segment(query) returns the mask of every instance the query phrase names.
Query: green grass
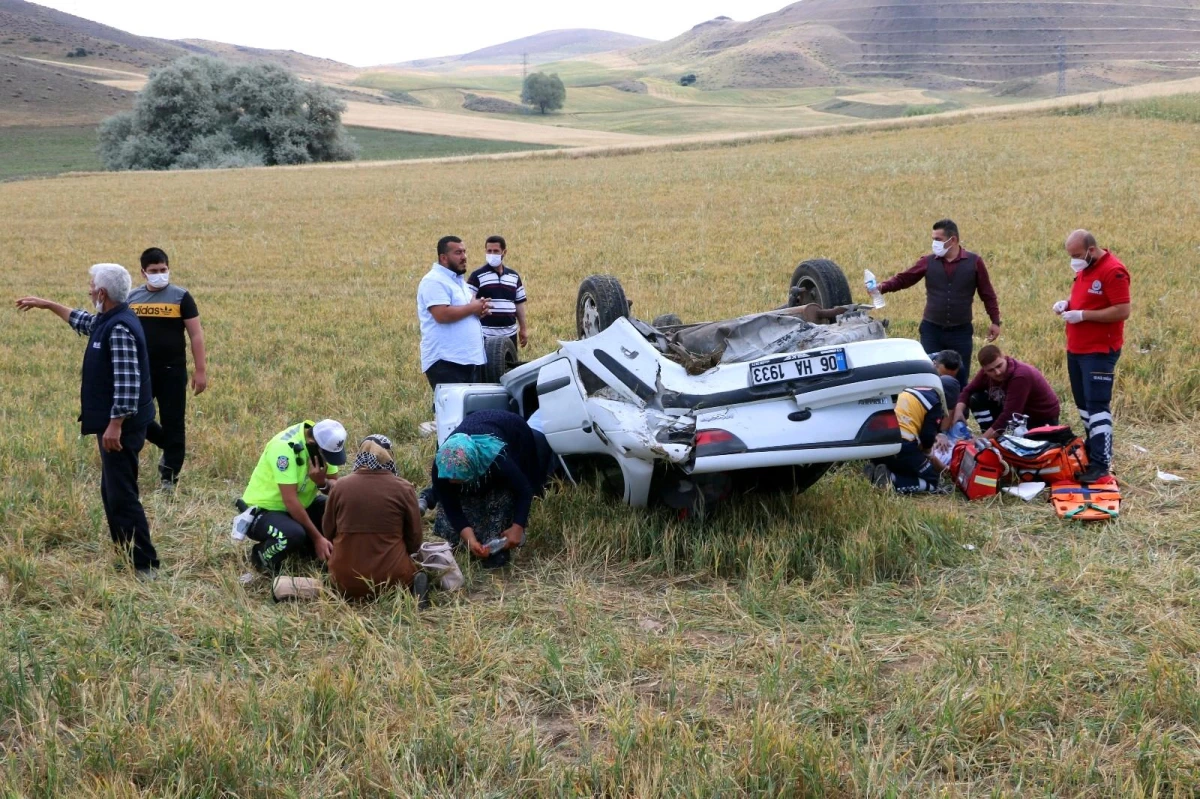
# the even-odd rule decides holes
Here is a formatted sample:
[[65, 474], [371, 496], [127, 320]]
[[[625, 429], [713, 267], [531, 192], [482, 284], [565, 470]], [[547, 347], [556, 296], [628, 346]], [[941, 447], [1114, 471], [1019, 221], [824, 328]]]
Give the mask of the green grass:
[[[80, 340], [49, 313], [0, 311], [4, 480], [0, 485], [0, 793], [6, 796], [161, 797], [420, 796], [1191, 797], [1200, 781], [1200, 530], [1200, 319], [1194, 314], [1200, 207], [1194, 126], [1108, 113], [1093, 117], [1027, 116], [842, 136], [612, 157], [77, 177], [0, 184], [10, 297], [30, 293], [84, 305], [90, 262], [130, 260], [150, 244], [170, 252], [174, 277], [197, 297], [211, 355], [209, 391], [189, 400], [189, 457], [177, 495], [153, 492], [154, 447], [142, 454], [144, 498], [164, 567], [160, 581], [144, 586], [114, 564], [100, 508], [95, 442], [76, 436]], [[1135, 302], [1116, 382], [1116, 463], [1126, 499], [1120, 521], [1091, 527], [1060, 522], [1044, 502], [880, 495], [847, 465], [801, 496], [743, 496], [703, 522], [621, 506], [592, 483], [555, 486], [533, 506], [528, 544], [504, 574], [466, 566], [467, 587], [419, 615], [403, 593], [356, 605], [329, 596], [301, 605], [273, 605], [264, 581], [240, 585], [245, 551], [227, 539], [231, 508], [267, 438], [297, 418], [341, 418], [354, 441], [372, 431], [391, 436], [402, 475], [422, 483], [434, 448], [416, 429], [430, 415], [411, 300], [440, 235], [461, 234], [476, 265], [485, 235], [502, 233], [530, 291], [531, 357], [548, 353], [573, 333], [577, 282], [592, 272], [617, 274], [641, 316], [673, 311], [689, 320], [722, 318], [779, 305], [798, 260], [830, 256], [854, 276], [897, 272], [927, 249], [930, 222], [949, 213], [988, 263], [1006, 321], [1001, 346], [1042, 369], [1061, 396], [1068, 397], [1062, 326], [1049, 310], [1072, 280], [1061, 242], [1069, 230], [1086, 224], [1131, 267]], [[918, 288], [888, 296], [890, 335], [915, 337], [925, 295]], [[1157, 481], [1157, 468], [1185, 476], [1183, 484]]]
[[1062, 109], [1059, 113], [1064, 116], [1087, 115], [1141, 119], [1149, 119], [1196, 124], [1200, 124], [1200, 94], [1187, 94], [1160, 98], [1153, 98], [1116, 104], [1095, 103]]
[[347, 127], [348, 131], [360, 145], [360, 160], [367, 161], [409, 159], [484, 154], [530, 150], [553, 149], [544, 145], [514, 142], [422, 134], [358, 127]]
[[66, 126], [62, 127], [0, 127], [0, 180], [34, 176], [51, 175], [71, 171], [89, 171], [102, 169], [103, 165], [97, 152], [96, 128], [90, 126]]

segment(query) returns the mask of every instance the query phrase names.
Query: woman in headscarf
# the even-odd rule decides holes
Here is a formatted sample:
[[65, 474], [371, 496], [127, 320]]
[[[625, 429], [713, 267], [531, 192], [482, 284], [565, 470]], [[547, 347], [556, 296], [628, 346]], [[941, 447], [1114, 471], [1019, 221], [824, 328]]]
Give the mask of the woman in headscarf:
[[360, 598], [373, 597], [397, 583], [410, 588], [423, 606], [427, 602], [428, 578], [410, 558], [422, 545], [422, 527], [415, 489], [411, 483], [397, 476], [389, 438], [377, 434], [368, 436], [361, 442], [350, 474], [335, 483], [329, 494], [322, 525], [323, 534], [332, 541], [333, 551], [328, 561], [329, 576], [334, 585], [347, 597]]
[[480, 410], [467, 416], [438, 449], [431, 472], [433, 486], [440, 508], [434, 531], [457, 548], [464, 546], [488, 568], [502, 566], [509, 561], [509, 550], [523, 545], [533, 496], [541, 494], [549, 473], [552, 454], [543, 437], [534, 431], [520, 415], [506, 411]]

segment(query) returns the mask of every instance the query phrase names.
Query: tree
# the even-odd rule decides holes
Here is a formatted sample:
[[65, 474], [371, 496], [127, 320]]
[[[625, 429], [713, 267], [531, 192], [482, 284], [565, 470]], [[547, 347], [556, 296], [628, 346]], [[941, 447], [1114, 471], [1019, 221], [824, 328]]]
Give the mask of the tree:
[[543, 115], [549, 110], [557, 110], [563, 107], [566, 96], [565, 86], [557, 74], [547, 74], [540, 72], [528, 74], [525, 79], [521, 97], [521, 101], [525, 104], [538, 107]]
[[206, 56], [188, 56], [151, 73], [148, 83], [136, 96], [133, 110], [106, 119], [99, 129], [100, 153], [108, 169], [177, 169], [234, 167], [352, 160], [357, 154], [357, 147], [340, 122], [345, 106], [330, 89], [319, 83], [305, 83], [281, 66], [265, 63], [238, 65]]

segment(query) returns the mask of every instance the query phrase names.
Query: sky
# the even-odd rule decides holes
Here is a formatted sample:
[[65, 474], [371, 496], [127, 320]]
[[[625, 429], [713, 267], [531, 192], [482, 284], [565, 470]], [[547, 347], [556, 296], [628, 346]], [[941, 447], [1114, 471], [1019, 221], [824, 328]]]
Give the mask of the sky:
[[358, 66], [367, 66], [462, 53], [548, 30], [570, 28], [594, 28], [665, 40], [680, 34], [696, 24], [721, 15], [744, 21], [780, 9], [790, 0], [602, 0], [598, 2], [498, 0], [430, 0], [426, 2], [374, 0], [196, 0], [38, 0], [40, 4], [140, 35], [171, 39], [198, 38], [269, 49], [289, 49]]

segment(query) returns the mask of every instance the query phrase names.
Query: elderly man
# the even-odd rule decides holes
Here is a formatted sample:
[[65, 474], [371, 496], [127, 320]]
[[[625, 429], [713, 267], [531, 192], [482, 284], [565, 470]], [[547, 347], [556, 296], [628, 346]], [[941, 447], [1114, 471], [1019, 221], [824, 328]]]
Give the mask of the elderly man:
[[486, 362], [480, 318], [489, 314], [490, 305], [487, 299], [473, 296], [463, 278], [467, 268], [467, 249], [458, 236], [445, 236], [437, 242], [437, 261], [419, 283], [417, 294], [417, 310], [421, 332], [421, 368], [434, 391], [440, 383], [475, 383], [479, 366]]
[[96, 435], [101, 459], [101, 496], [111, 537], [125, 555], [131, 556], [137, 577], [144, 581], [155, 579], [160, 565], [140, 498], [138, 484], [139, 454], [145, 442], [147, 427], [155, 417], [146, 342], [141, 324], [126, 302], [133, 281], [125, 268], [116, 264], [95, 264], [89, 271], [91, 278], [89, 296], [95, 308], [95, 314], [36, 297], [17, 299], [17, 309], [41, 308], [53, 311], [78, 333], [89, 337], [83, 360], [81, 390], [81, 435]]
[[911, 287], [921, 280], [925, 281], [927, 299], [919, 332], [921, 343], [927, 353], [949, 349], [956, 351], [961, 357], [961, 368], [956, 376], [961, 385], [966, 385], [969, 375], [968, 365], [973, 349], [973, 303], [976, 293], [981, 298], [991, 321], [986, 340], [990, 343], [1000, 336], [1001, 320], [997, 297], [984, 262], [980, 256], [961, 247], [958, 227], [952, 220], [942, 219], [933, 224], [932, 254], [923, 256], [911, 267], [880, 284], [879, 289], [882, 293], [896, 292]]
[[1089, 466], [1076, 477], [1082, 483], [1094, 482], [1111, 474], [1113, 423], [1110, 406], [1115, 377], [1115, 369], [1123, 344], [1124, 323], [1131, 313], [1130, 274], [1119, 259], [1108, 250], [1100, 248], [1093, 234], [1080, 228], [1066, 238], [1065, 248], [1075, 275], [1069, 300], [1058, 301], [1053, 308], [1066, 325], [1067, 364], [1073, 397], [1086, 430]]

